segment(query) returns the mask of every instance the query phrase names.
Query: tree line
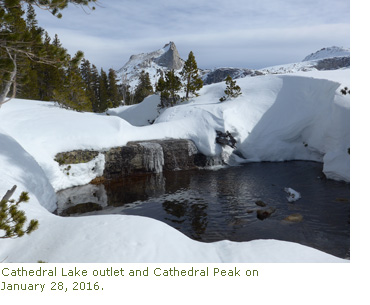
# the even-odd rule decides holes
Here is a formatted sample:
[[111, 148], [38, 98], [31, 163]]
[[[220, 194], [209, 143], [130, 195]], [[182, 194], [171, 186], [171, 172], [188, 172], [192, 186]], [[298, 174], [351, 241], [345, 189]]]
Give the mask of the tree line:
[[0, 0], [0, 106], [14, 97], [58, 102], [61, 106], [81, 111], [87, 111], [102, 112], [111, 107], [117, 107], [121, 102], [123, 98], [119, 91], [117, 75], [114, 70], [110, 69], [107, 74], [103, 69], [99, 70], [85, 58], [82, 51], [78, 51], [74, 56], [70, 55], [62, 45], [57, 35], [52, 39], [45, 30], [38, 26], [34, 6], [35, 5], [48, 10], [53, 14], [61, 17], [60, 11], [65, 8], [68, 3], [72, 3], [86, 6], [96, 0], [77, 0], [67, 1], [63, 0], [41, 1]]

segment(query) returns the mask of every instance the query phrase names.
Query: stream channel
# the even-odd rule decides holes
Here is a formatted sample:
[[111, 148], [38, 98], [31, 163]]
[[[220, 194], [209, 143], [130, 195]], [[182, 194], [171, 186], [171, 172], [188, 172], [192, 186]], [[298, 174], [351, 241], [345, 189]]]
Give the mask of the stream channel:
[[[251, 163], [233, 167], [222, 167], [217, 169], [178, 171], [132, 176], [120, 180], [98, 185], [88, 185], [64, 190], [58, 193], [58, 208], [55, 213], [62, 216], [77, 217], [92, 215], [116, 214], [145, 216], [159, 220], [175, 228], [194, 240], [209, 242], [228, 240], [241, 242], [257, 239], [275, 239], [295, 242], [312, 247], [342, 258], [349, 258], [350, 252], [350, 184], [326, 179], [322, 172], [322, 163], [302, 161], [291, 161], [287, 162], [273, 162]], [[287, 186], [301, 193], [301, 198], [293, 203], [287, 200], [288, 195], [284, 190]]]

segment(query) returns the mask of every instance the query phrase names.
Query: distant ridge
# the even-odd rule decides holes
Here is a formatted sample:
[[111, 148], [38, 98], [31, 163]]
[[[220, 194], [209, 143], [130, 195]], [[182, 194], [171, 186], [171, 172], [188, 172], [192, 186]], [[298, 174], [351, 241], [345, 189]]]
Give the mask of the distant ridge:
[[322, 48], [322, 49], [305, 57], [301, 62], [294, 63], [269, 67], [259, 70], [260, 71], [266, 74], [276, 74], [293, 73], [299, 71], [324, 70], [333, 70], [345, 68], [350, 68], [350, 50], [339, 47], [334, 46], [332, 47]]
[[[350, 67], [350, 49], [346, 49], [341, 47], [334, 46], [324, 48], [308, 55], [300, 62], [269, 67], [257, 70], [245, 68], [227, 67], [223, 67], [211, 69], [200, 69], [200, 74], [205, 85], [224, 81], [228, 74], [234, 79], [257, 76], [267, 74], [278, 74], [291, 73], [299, 71], [324, 70], [332, 70]], [[158, 79], [165, 74], [166, 71], [174, 69], [176, 73], [180, 73], [185, 61], [181, 58], [174, 42], [171, 41], [166, 44], [162, 48], [152, 52], [132, 55], [127, 63], [121, 68], [117, 72], [121, 77], [123, 84], [131, 87], [131, 91], [138, 83], [139, 76], [142, 70], [148, 73], [153, 87], [157, 83]]]
[[309, 61], [322, 59], [338, 57], [349, 57], [350, 55], [350, 51], [349, 49], [345, 49], [340, 47], [333, 46], [331, 47], [323, 48], [320, 50], [305, 57], [302, 61]]

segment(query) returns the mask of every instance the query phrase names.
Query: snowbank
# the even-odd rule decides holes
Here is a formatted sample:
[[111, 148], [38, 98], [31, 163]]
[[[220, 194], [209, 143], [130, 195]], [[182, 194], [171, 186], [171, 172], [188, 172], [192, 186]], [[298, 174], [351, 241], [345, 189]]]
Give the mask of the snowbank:
[[17, 188], [13, 198], [18, 198], [22, 191], [28, 191], [31, 198], [31, 202], [37, 202], [50, 211], [54, 211], [56, 208], [56, 199], [55, 192], [42, 169], [32, 156], [25, 151], [15, 140], [0, 129], [0, 167], [1, 171], [0, 180], [0, 198], [2, 198], [6, 191], [17, 185]]
[[138, 126], [144, 126], [148, 125], [155, 120], [159, 113], [157, 107], [160, 102], [160, 95], [151, 95], [145, 99], [142, 103], [134, 105], [126, 106], [121, 106], [117, 108], [108, 109], [107, 114], [112, 115], [118, 116], [130, 123], [131, 125]]
[[[217, 99], [223, 95], [224, 83], [204, 87], [200, 96], [184, 104], [166, 110], [158, 117], [153, 125], [138, 127], [114, 115], [100, 115], [63, 110], [51, 103], [23, 100], [14, 100], [4, 105], [0, 111], [2, 126], [0, 133], [0, 196], [15, 184], [18, 186], [15, 198], [22, 191], [29, 191], [31, 202], [23, 205], [29, 219], [38, 218], [41, 227], [29, 236], [14, 240], [1, 240], [0, 257], [9, 262], [35, 262], [39, 260], [50, 262], [339, 262], [344, 261], [316, 250], [289, 242], [266, 240], [238, 243], [224, 241], [207, 245], [191, 240], [171, 227], [152, 219], [132, 216], [92, 216], [80, 218], [62, 218], [49, 213], [55, 209], [55, 190], [86, 184], [100, 173], [104, 162], [103, 158], [97, 157], [94, 164], [79, 165], [72, 169], [73, 175], [67, 175], [54, 159], [56, 153], [78, 149], [104, 150], [111, 147], [125, 145], [128, 141], [170, 138], [190, 138], [204, 154], [213, 155], [221, 153], [221, 149], [215, 142], [216, 130], [230, 131], [236, 139], [239, 152], [247, 161], [304, 159], [324, 162], [324, 172], [328, 177], [349, 181], [349, 96], [340, 95], [341, 86], [349, 84], [349, 70], [330, 74], [331, 80], [318, 78], [327, 78], [325, 73], [306, 74], [313, 77], [291, 76], [266, 76], [241, 79], [237, 82], [244, 93], [236, 99], [222, 103]], [[116, 115], [130, 117], [143, 122], [154, 116], [155, 97], [150, 97], [138, 106], [117, 110]], [[234, 162], [241, 162], [240, 158], [233, 154]], [[340, 82], [335, 81], [336, 77], [341, 78]]]
[[19, 187], [13, 198], [18, 197], [21, 191], [28, 191], [30, 195], [30, 202], [22, 204], [21, 208], [26, 212], [28, 219], [38, 219], [40, 228], [28, 236], [13, 240], [1, 240], [0, 256], [6, 262], [36, 262], [40, 260], [51, 263], [56, 262], [154, 262], [346, 262], [346, 261], [305, 246], [289, 242], [270, 240], [258, 240], [250, 242], [238, 243], [224, 241], [211, 244], [197, 242], [190, 239], [181, 233], [165, 224], [155, 220], [143, 217], [120, 215], [90, 216], [78, 218], [63, 218], [52, 214], [43, 208], [41, 204], [51, 210], [55, 208], [55, 194], [44, 173], [34, 159], [17, 143], [9, 136], [0, 131], [0, 166], [2, 173], [0, 177], [0, 194], [3, 194], [15, 184]]

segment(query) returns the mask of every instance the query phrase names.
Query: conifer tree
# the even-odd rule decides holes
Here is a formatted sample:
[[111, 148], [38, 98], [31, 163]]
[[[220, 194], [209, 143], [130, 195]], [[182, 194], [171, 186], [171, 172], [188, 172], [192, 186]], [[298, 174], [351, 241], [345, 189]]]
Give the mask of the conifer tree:
[[97, 67], [93, 64], [92, 63], [91, 72], [91, 85], [94, 97], [92, 101], [93, 112], [100, 112], [100, 108], [99, 104], [100, 102], [99, 96], [100, 78], [99, 73]]
[[141, 102], [148, 96], [152, 94], [153, 94], [153, 88], [150, 80], [149, 73], [143, 70], [140, 74], [138, 86], [136, 87], [134, 99], [134, 103], [136, 104]]
[[85, 85], [80, 73], [79, 64], [83, 57], [83, 53], [79, 50], [74, 57], [69, 60], [69, 64], [64, 78], [61, 84], [53, 91], [54, 98], [61, 106], [79, 111], [92, 111], [92, 105], [91, 101], [88, 97], [86, 90]]
[[24, 13], [23, 9], [20, 7], [13, 7], [13, 3], [4, 2], [0, 2], [0, 74], [0, 106], [9, 100], [6, 95], [11, 92], [10, 98], [15, 97], [17, 88], [16, 85], [20, 77], [18, 69], [19, 63], [19, 58], [24, 58], [23, 54], [27, 54], [28, 43], [31, 38], [30, 34], [27, 30], [26, 22], [22, 17]]
[[101, 71], [99, 79], [99, 99], [97, 111], [98, 112], [100, 113], [105, 111], [112, 106], [109, 100], [108, 91], [108, 78], [106, 73], [101, 67]]
[[58, 65], [60, 61], [53, 61], [44, 53], [36, 51], [38, 47], [43, 47], [40, 39], [41, 33], [36, 36], [33, 35], [27, 27], [36, 28], [34, 22], [34, 12], [29, 10], [27, 24], [23, 16], [25, 12], [23, 9], [25, 4], [35, 5], [41, 8], [49, 11], [54, 15], [61, 18], [61, 10], [65, 9], [69, 3], [84, 6], [88, 6], [97, 1], [95, 0], [9, 0], [0, 0], [0, 106], [15, 97], [17, 90], [17, 85], [22, 76], [19, 68], [30, 60], [40, 63]]
[[117, 77], [116, 73], [113, 69], [109, 69], [108, 76], [108, 97], [112, 104], [112, 108], [113, 106], [114, 108], [119, 106], [122, 99], [122, 98], [117, 85]]
[[164, 76], [161, 76], [158, 81], [156, 85], [156, 92], [159, 92], [160, 93], [164, 91], [166, 87], [166, 83], [163, 77]]
[[[12, 196], [17, 186], [13, 186], [13, 188], [6, 193], [0, 202], [0, 239], [21, 237], [25, 234], [30, 234], [38, 228], [38, 221], [33, 219], [29, 223], [26, 229], [24, 229], [24, 225], [26, 224], [27, 218], [24, 211], [19, 210], [19, 204], [23, 202], [28, 202], [29, 198], [28, 193], [22, 192], [17, 201], [11, 199]], [[1, 231], [5, 231], [3, 233], [1, 236]]]
[[97, 70], [95, 66], [95, 72], [93, 72], [93, 70], [91, 64], [88, 60], [82, 58], [82, 62], [80, 66], [80, 71], [81, 77], [84, 82], [84, 85], [87, 98], [89, 99], [91, 103], [92, 111], [96, 111], [94, 110], [97, 104], [98, 94], [98, 89], [95, 90], [96, 85], [98, 81], [99, 80], [95, 80], [95, 76], [98, 79], [98, 75], [93, 75], [93, 73], [98, 74]]
[[220, 98], [221, 103], [222, 102], [227, 100], [231, 98], [235, 98], [242, 94], [241, 92], [241, 88], [237, 85], [236, 86], [236, 81], [233, 80], [230, 75], [228, 75], [225, 80], [226, 84], [226, 88], [224, 92], [226, 95]]
[[185, 99], [187, 100], [189, 97], [189, 95], [193, 95], [197, 96], [200, 95], [196, 92], [199, 91], [203, 86], [203, 82], [199, 75], [199, 73], [195, 57], [192, 51], [190, 51], [190, 52], [182, 70], [181, 73], [182, 78], [185, 83], [184, 87], [185, 89]]
[[[20, 98], [38, 99], [39, 95], [38, 86], [38, 70], [40, 65], [37, 61], [33, 61], [26, 57], [25, 56], [22, 60], [18, 60], [17, 87], [17, 93]], [[43, 29], [40, 28], [37, 23], [35, 11], [32, 5], [29, 4], [27, 7], [26, 24], [26, 29], [29, 33], [29, 38], [32, 43], [29, 47], [29, 51], [34, 54], [41, 55], [42, 51], [42, 37]]]
[[182, 87], [182, 84], [180, 79], [175, 73], [173, 69], [165, 73], [165, 80], [161, 77], [158, 81], [158, 83], [156, 87], [157, 92], [160, 92], [161, 102], [158, 106], [160, 108], [165, 108], [174, 106], [180, 99], [180, 97], [178, 94]]

